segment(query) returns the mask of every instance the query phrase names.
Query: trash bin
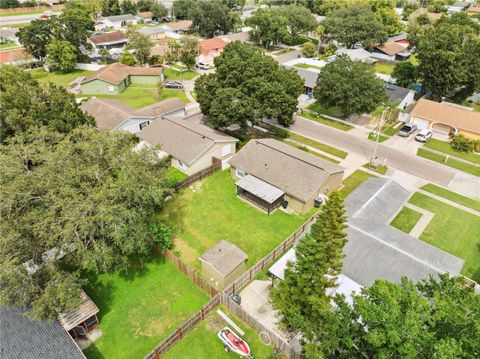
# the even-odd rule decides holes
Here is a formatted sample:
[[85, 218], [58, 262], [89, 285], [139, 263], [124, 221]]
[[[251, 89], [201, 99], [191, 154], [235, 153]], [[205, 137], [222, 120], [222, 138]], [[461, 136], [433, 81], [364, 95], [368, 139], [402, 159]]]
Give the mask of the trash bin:
[[240, 295], [236, 294], [233, 294], [231, 297], [234, 302], [239, 305], [241, 304], [241, 299]]

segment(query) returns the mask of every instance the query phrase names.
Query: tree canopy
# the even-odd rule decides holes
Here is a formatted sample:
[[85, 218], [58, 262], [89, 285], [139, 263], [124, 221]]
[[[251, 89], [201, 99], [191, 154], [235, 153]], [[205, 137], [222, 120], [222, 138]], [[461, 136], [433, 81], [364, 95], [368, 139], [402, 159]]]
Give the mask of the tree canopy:
[[396, 83], [400, 86], [408, 88], [411, 85], [416, 82], [418, 76], [417, 71], [417, 67], [412, 62], [408, 61], [404, 61], [396, 63], [392, 72], [392, 77], [396, 79]]
[[378, 280], [369, 288], [363, 288], [362, 293], [352, 296], [353, 304], [347, 303], [344, 296], [337, 295], [333, 300], [335, 304], [327, 315], [317, 323], [314, 339], [304, 345], [305, 356], [309, 358], [361, 359], [366, 358], [416, 358], [420, 359], [443, 358], [477, 358], [480, 351], [480, 343], [478, 339], [478, 329], [480, 325], [480, 296], [476, 295], [472, 289], [466, 287], [462, 277], [450, 278], [447, 273], [437, 278], [431, 278], [416, 284], [405, 278], [399, 284]]
[[248, 44], [243, 44], [239, 42], [232, 42], [227, 45], [221, 55], [215, 58], [216, 73], [201, 76], [195, 83], [195, 89], [203, 114], [210, 116], [211, 123], [217, 128], [227, 127], [232, 124], [238, 124], [243, 127], [247, 127], [247, 121], [258, 122], [264, 117], [275, 118], [282, 124], [288, 126], [293, 122], [293, 114], [296, 110], [298, 96], [303, 92], [303, 81], [296, 72], [283, 68], [272, 58], [264, 54], [258, 47]]
[[9, 138], [23, 132], [40, 127], [46, 127], [50, 130], [62, 133], [66, 133], [81, 125], [93, 125], [94, 121], [92, 117], [84, 114], [80, 109], [73, 94], [68, 93], [65, 89], [51, 83], [42, 87], [37, 81], [33, 80], [29, 73], [11, 65], [2, 65], [0, 69], [0, 106], [2, 110], [0, 114], [0, 142], [4, 142]]
[[151, 48], [154, 44], [148, 35], [138, 32], [134, 27], [130, 27], [127, 31], [128, 43], [127, 48], [135, 50], [135, 57], [137, 61], [140, 65], [144, 65], [148, 62], [150, 55]]
[[168, 11], [163, 4], [154, 0], [138, 0], [136, 4], [138, 8], [138, 11], [142, 12], [146, 11], [150, 11], [152, 12], [154, 17], [159, 19], [167, 15]]
[[322, 24], [324, 27], [324, 39], [327, 41], [336, 41], [350, 48], [357, 43], [361, 43], [368, 48], [372, 48], [379, 43], [383, 43], [387, 40], [388, 36], [387, 28], [374, 14], [368, 5], [355, 5], [336, 10], [326, 17]]
[[227, 33], [233, 29], [235, 21], [235, 16], [230, 13], [228, 7], [219, 0], [199, 0], [188, 14], [191, 18], [193, 22], [192, 25], [191, 30], [198, 33], [200, 36], [209, 38]]
[[418, 71], [426, 91], [431, 91], [434, 98], [438, 99], [443, 96], [458, 96], [464, 98], [479, 90], [480, 90], [480, 25], [476, 24], [465, 13], [458, 13], [447, 17], [443, 17], [428, 28], [419, 36], [416, 50], [416, 54], [419, 61]]
[[384, 89], [383, 81], [377, 78], [373, 66], [359, 61], [353, 61], [345, 55], [340, 55], [334, 61], [327, 64], [320, 73], [317, 80], [317, 86], [314, 91], [314, 97], [320, 103], [328, 107], [335, 106], [339, 108], [345, 118], [353, 114], [371, 113], [378, 105], [387, 100], [387, 96]]
[[[163, 247], [169, 243], [150, 223], [151, 214], [162, 206], [166, 193], [167, 161], [159, 159], [154, 148], [146, 148], [140, 151], [133, 151], [136, 141], [133, 135], [120, 131], [104, 132], [92, 127], [79, 127], [66, 134], [56, 133], [42, 127], [19, 134], [0, 146], [0, 160], [2, 167], [0, 174], [0, 214], [2, 218], [0, 225], [1, 238], [0, 269], [1, 282], [0, 295], [2, 305], [28, 307], [35, 318], [55, 318], [60, 312], [77, 306], [82, 282], [79, 275], [80, 269], [97, 273], [125, 266], [131, 256], [139, 257], [149, 254], [155, 245]], [[29, 263], [30, 268], [37, 266], [36, 271], [27, 271], [25, 263]]]
[[74, 45], [67, 41], [53, 40], [47, 47], [47, 56], [46, 60], [49, 65], [53, 65], [54, 68], [58, 68], [62, 72], [72, 72], [75, 68], [77, 57], [77, 50]]

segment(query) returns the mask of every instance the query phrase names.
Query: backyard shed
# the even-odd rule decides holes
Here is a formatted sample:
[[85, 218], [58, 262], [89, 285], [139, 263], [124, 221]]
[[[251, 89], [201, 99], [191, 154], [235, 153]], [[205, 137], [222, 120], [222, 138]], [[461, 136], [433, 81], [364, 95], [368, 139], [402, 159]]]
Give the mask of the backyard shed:
[[213, 282], [213, 285], [218, 289], [223, 289], [229, 285], [245, 272], [245, 264], [248, 258], [246, 254], [235, 245], [222, 239], [218, 244], [208, 250], [198, 258], [202, 263], [202, 272], [205, 277]]
[[80, 295], [82, 302], [78, 308], [59, 314], [58, 320], [65, 330], [75, 339], [84, 337], [98, 325], [98, 321], [97, 314], [100, 310], [96, 305], [83, 290]]

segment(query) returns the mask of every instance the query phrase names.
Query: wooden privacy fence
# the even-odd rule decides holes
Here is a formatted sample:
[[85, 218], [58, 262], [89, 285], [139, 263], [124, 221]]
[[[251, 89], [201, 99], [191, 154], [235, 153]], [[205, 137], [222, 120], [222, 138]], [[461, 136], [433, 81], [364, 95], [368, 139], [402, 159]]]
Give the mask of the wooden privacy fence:
[[193, 184], [195, 182], [203, 179], [218, 171], [222, 169], [222, 163], [220, 159], [213, 158], [214, 163], [210, 166], [192, 175], [181, 181], [177, 182], [174, 186], [176, 190], [178, 190], [186, 188]]
[[283, 353], [287, 358], [292, 359], [300, 358], [300, 353], [283, 338], [276, 333], [267, 328], [247, 312], [241, 308], [241, 306], [234, 302], [227, 294], [223, 292], [221, 300], [221, 303], [227, 307], [231, 312], [258, 332], [261, 339], [265, 344], [270, 344], [279, 351]]
[[[238, 315], [241, 319], [246, 318], [245, 321], [256, 329], [266, 332], [276, 347], [291, 359], [296, 359], [297, 357], [291, 346], [281, 338], [266, 328], [254, 318], [240, 308], [235, 306], [230, 299], [231, 295], [237, 292], [252, 281], [256, 275], [268, 265], [277, 259], [292, 245], [298, 240], [315, 220], [317, 214], [315, 214], [277, 247], [258, 262], [236, 280], [221, 293], [215, 294], [209, 302], [182, 324], [148, 354], [143, 359], [157, 359], [166, 352], [197, 325], [207, 317], [218, 305], [223, 304], [230, 308], [231, 307], [233, 312]], [[166, 255], [166, 259], [170, 261], [186, 275], [190, 278], [189, 273], [193, 270], [171, 252], [167, 250]], [[199, 278], [209, 286], [211, 285], [202, 278]], [[197, 284], [196, 279], [191, 279]], [[205, 289], [199, 285], [200, 288]]]
[[168, 250], [165, 253], [165, 258], [174, 265], [197, 286], [203, 290], [211, 297], [215, 296], [219, 292], [214, 287], [210, 285], [210, 283], [199, 275], [195, 270], [190, 267], [172, 252]]

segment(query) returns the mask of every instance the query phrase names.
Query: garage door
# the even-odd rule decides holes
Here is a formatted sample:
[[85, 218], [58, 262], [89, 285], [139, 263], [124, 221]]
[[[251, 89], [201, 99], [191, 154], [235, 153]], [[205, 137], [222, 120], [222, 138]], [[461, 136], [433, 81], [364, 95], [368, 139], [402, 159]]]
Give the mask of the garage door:
[[425, 120], [421, 119], [414, 118], [412, 122], [419, 128], [417, 129], [425, 129], [429, 127], [429, 122]]
[[433, 123], [432, 130], [433, 132], [438, 133], [444, 135], [449, 135], [451, 132], [453, 127], [439, 123], [435, 123], [434, 125]]

